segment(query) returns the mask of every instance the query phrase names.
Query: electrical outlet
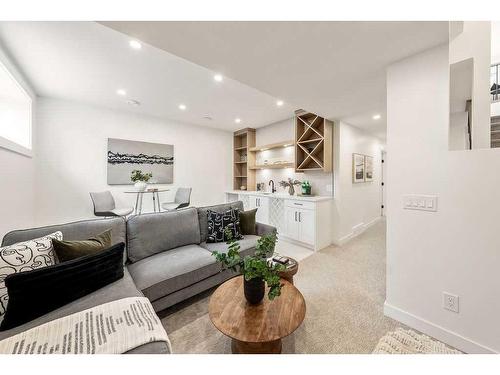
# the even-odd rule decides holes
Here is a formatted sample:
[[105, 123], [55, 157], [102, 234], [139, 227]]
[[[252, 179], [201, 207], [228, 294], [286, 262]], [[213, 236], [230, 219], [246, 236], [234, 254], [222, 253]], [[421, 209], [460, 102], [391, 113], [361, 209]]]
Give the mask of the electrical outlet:
[[455, 295], [445, 292], [443, 292], [443, 308], [454, 312], [457, 313], [459, 312], [459, 297]]

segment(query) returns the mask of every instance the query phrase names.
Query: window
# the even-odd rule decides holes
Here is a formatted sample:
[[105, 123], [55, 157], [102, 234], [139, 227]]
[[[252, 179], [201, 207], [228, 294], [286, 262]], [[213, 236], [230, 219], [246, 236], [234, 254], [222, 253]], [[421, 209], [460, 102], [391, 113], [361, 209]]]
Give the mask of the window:
[[[8, 68], [10, 65], [6, 59], [0, 59], [0, 146], [25, 155], [31, 155], [32, 143], [31, 135], [32, 131], [32, 99], [30, 95], [16, 78], [12, 70]], [[6, 64], [1, 62], [5, 60]]]

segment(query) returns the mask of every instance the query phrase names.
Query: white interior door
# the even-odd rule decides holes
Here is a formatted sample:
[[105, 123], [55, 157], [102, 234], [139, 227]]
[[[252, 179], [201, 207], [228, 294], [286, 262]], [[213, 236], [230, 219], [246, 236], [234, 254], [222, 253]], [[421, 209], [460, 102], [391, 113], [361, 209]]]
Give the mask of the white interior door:
[[381, 216], [385, 216], [386, 208], [386, 179], [387, 159], [387, 155], [385, 151], [382, 151], [381, 160]]

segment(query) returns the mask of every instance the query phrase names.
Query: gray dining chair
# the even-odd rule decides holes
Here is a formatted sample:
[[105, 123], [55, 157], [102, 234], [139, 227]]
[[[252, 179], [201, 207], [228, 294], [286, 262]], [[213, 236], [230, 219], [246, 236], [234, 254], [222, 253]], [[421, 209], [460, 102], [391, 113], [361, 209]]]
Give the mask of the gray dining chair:
[[190, 202], [190, 197], [192, 189], [193, 188], [178, 188], [176, 192], [174, 202], [166, 202], [161, 205], [164, 210], [169, 211], [176, 210], [185, 207], [189, 206]]
[[105, 191], [103, 192], [89, 192], [94, 206], [94, 212], [95, 216], [105, 216], [103, 217], [118, 216], [125, 217], [134, 211], [134, 207], [116, 208], [114, 199], [110, 191]]

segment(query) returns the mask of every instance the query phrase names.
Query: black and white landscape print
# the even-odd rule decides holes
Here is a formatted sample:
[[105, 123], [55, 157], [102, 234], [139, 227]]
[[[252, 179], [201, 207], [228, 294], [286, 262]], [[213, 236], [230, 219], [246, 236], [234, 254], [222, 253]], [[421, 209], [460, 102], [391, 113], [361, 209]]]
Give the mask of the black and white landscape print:
[[109, 185], [132, 184], [131, 177], [131, 171], [138, 169], [145, 173], [151, 172], [153, 176], [149, 183], [169, 184], [173, 182], [174, 152], [174, 145], [154, 143], [108, 138], [107, 174], [108, 176], [107, 181]]

